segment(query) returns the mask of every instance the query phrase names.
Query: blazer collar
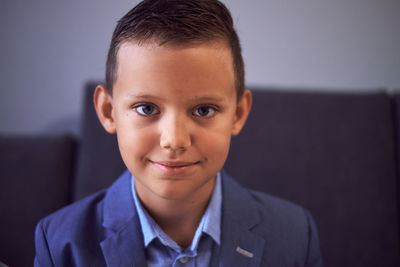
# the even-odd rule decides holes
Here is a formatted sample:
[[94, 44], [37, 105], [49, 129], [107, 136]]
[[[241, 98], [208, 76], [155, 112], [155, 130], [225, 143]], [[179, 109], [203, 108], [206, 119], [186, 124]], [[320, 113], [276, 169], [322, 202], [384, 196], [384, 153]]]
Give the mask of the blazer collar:
[[222, 220], [221, 229], [222, 237], [219, 261], [221, 266], [260, 266], [266, 240], [250, 230], [261, 222], [261, 217], [257, 208], [257, 203], [247, 190], [242, 187], [232, 178], [227, 173], [222, 172], [223, 203], [222, 204]]
[[144, 243], [139, 220], [134, 204], [131, 192], [130, 180], [131, 174], [127, 169], [107, 191], [104, 201], [103, 214], [103, 227], [107, 228], [105, 238], [100, 244], [107, 266], [113, 267], [126, 266], [140, 266], [146, 266]]

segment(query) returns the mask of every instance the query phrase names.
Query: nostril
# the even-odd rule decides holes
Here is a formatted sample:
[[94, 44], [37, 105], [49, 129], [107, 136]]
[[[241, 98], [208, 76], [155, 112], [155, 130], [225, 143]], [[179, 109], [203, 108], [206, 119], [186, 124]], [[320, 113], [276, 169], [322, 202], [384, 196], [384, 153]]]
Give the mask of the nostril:
[[176, 135], [170, 136], [172, 135], [167, 136], [163, 135], [165, 136], [161, 136], [160, 142], [160, 146], [163, 148], [173, 150], [186, 150], [191, 144], [191, 139], [189, 135]]
[[189, 143], [179, 142], [180, 143], [176, 142], [165, 141], [165, 140], [160, 142], [160, 146], [165, 149], [176, 150], [186, 150], [189, 145], [190, 147], [190, 144]]

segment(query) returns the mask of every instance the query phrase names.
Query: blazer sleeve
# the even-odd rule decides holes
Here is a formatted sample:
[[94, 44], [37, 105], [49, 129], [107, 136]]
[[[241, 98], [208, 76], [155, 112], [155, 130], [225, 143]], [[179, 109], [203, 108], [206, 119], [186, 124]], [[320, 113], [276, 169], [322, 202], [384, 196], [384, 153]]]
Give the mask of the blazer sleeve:
[[51, 258], [51, 257], [47, 240], [45, 232], [43, 229], [43, 221], [40, 221], [36, 227], [35, 234], [35, 239], [36, 255], [34, 261], [34, 267], [41, 267], [54, 266], [54, 264]]
[[310, 267], [322, 267], [323, 265], [322, 256], [321, 254], [319, 241], [317, 228], [313, 218], [311, 214], [306, 210], [305, 210], [309, 228], [308, 231], [308, 241], [309, 239], [308, 248], [308, 253], [306, 262], [305, 266]]

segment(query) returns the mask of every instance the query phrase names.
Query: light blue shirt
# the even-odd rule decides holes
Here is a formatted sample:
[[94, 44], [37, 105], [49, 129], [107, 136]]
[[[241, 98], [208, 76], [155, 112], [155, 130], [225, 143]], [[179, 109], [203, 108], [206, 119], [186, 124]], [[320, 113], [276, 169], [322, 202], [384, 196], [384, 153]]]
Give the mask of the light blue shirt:
[[222, 201], [221, 178], [219, 172], [216, 178], [215, 186], [208, 206], [198, 226], [191, 244], [188, 248], [183, 249], [164, 232], [142, 206], [136, 193], [134, 181], [134, 177], [132, 175], [132, 192], [136, 209], [138, 214], [144, 239], [145, 252], [147, 261], [149, 267], [172, 266], [176, 267], [181, 266], [193, 267], [196, 266], [209, 266], [212, 259], [213, 246], [220, 246], [221, 222], [221, 209]]

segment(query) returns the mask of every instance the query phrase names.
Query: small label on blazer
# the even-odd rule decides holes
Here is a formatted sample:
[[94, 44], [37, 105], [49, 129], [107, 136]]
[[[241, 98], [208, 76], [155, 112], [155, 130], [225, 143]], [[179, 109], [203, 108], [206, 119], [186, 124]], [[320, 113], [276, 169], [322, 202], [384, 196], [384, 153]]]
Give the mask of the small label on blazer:
[[237, 252], [247, 257], [252, 258], [254, 257], [254, 254], [248, 251], [243, 249], [238, 246], [236, 249]]

